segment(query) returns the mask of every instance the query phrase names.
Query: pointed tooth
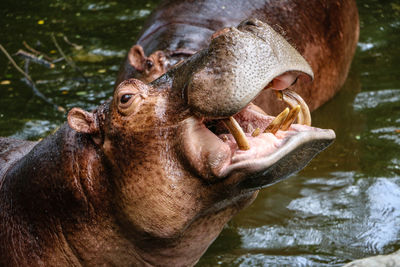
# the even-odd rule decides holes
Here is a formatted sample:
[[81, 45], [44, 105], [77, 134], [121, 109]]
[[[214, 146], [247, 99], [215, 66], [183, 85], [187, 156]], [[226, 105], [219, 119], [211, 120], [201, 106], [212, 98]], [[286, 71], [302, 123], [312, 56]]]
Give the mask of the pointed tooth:
[[234, 138], [240, 150], [249, 150], [250, 148], [250, 146], [244, 132], [243, 131], [239, 124], [233, 117], [229, 117], [229, 119], [224, 119], [223, 121], [227, 128]]
[[297, 123], [309, 126], [311, 126], [311, 116], [310, 111], [307, 105], [300, 95], [293, 91], [288, 89], [284, 89], [286, 90], [278, 91], [276, 93], [278, 97], [278, 98], [286, 103], [293, 109], [298, 105], [300, 105], [301, 109], [298, 115], [297, 122]]
[[289, 113], [289, 108], [285, 108], [279, 115], [278, 114], [275, 118], [268, 126], [264, 131], [264, 133], [270, 133], [274, 134], [279, 130], [286, 119]]
[[261, 132], [261, 129], [257, 127], [253, 132], [252, 135], [253, 137], [257, 137]]
[[289, 129], [291, 125], [295, 120], [301, 110], [300, 104], [299, 106], [298, 104], [295, 108], [291, 109], [289, 114], [287, 116], [280, 129], [280, 130], [285, 131]]
[[297, 123], [299, 124], [306, 125], [304, 114], [303, 113], [301, 108], [300, 111], [298, 115], [297, 116]]
[[291, 90], [287, 90], [289, 91], [283, 94], [286, 95], [291, 98], [296, 100], [298, 104], [301, 108], [301, 110], [299, 114], [299, 119], [303, 120], [302, 121], [300, 124], [311, 126], [311, 116], [310, 111], [307, 104], [306, 103], [301, 97], [300, 95], [299, 95], [295, 92]]

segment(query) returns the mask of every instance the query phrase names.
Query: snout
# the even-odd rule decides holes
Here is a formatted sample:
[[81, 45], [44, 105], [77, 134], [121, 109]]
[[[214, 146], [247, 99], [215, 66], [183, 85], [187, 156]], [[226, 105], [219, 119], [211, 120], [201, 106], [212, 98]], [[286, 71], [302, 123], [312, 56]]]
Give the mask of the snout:
[[[274, 183], [301, 169], [317, 154], [333, 142], [335, 135], [333, 131], [311, 127], [311, 116], [308, 107], [302, 98], [292, 90], [284, 90], [289, 87], [302, 75], [313, 80], [313, 73], [308, 63], [286, 40], [269, 26], [257, 20], [252, 19], [241, 23], [238, 27], [222, 31], [211, 42], [209, 48], [198, 53], [171, 74], [176, 76], [178, 85], [185, 88], [187, 103], [195, 115], [181, 122], [179, 141], [181, 149], [195, 171], [202, 177], [210, 181], [219, 181], [224, 180], [227, 186], [237, 186], [244, 190], [254, 190]], [[250, 103], [264, 90], [275, 90], [278, 96], [289, 106], [274, 118], [264, 113], [261, 109]]]
[[278, 90], [285, 89], [294, 83], [301, 74], [312, 79], [313, 75], [312, 69], [303, 57], [279, 34], [268, 25], [256, 19], [252, 19], [243, 22], [236, 28], [231, 28], [226, 32], [213, 39], [208, 49], [204, 51], [205, 55], [195, 68], [187, 85], [187, 93], [188, 103], [191, 108], [198, 116], [212, 118], [228, 117], [237, 113], [249, 104], [262, 90], [270, 88]]

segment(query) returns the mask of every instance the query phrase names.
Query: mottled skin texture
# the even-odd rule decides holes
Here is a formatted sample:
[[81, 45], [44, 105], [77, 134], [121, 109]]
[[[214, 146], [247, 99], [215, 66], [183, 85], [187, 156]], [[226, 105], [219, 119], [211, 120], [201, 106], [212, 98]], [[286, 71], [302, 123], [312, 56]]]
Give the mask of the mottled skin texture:
[[[167, 0], [149, 16], [141, 34], [137, 40], [137, 44], [142, 46], [146, 55], [150, 55], [156, 51], [162, 51], [169, 62], [162, 67], [167, 69], [178, 61], [207, 46], [214, 32], [226, 27], [236, 26], [241, 21], [247, 18], [256, 18], [266, 22], [285, 37], [303, 56], [310, 64], [315, 75], [312, 85], [305, 80], [299, 79], [294, 88], [304, 99], [312, 111], [330, 99], [341, 87], [346, 79], [359, 35], [359, 22], [355, 0], [313, 0], [305, 2], [300, 0], [281, 1], [277, 0], [253, 0], [249, 1], [237, 0], [198, 0], [194, 1], [180, 0]], [[269, 91], [264, 93], [254, 102], [270, 114], [276, 114], [283, 109], [283, 104], [275, 100], [275, 95]], [[135, 65], [126, 60], [121, 69], [116, 82], [116, 86], [125, 79], [134, 77], [140, 79], [144, 76], [135, 69]]]
[[[253, 199], [253, 193], [235, 195], [231, 192], [221, 193], [221, 185], [211, 186], [195, 175], [184, 165], [176, 148], [178, 131], [177, 122], [190, 115], [179, 96], [170, 92], [163, 92], [150, 88], [151, 92], [138, 113], [128, 119], [118, 113], [114, 101], [98, 108], [95, 119], [101, 129], [92, 136], [76, 132], [67, 125], [35, 146], [28, 154], [14, 165], [1, 180], [0, 199], [0, 266], [78, 266], [82, 264], [90, 266], [106, 265], [125, 266], [130, 264], [183, 266], [192, 265], [215, 238], [227, 221]], [[226, 201], [223, 197], [231, 194], [234, 201]], [[0, 139], [2, 144], [11, 139]]]
[[[255, 199], [258, 189], [274, 183], [303, 168], [311, 158], [332, 142], [334, 135], [333, 131], [311, 128], [291, 137], [271, 155], [254, 158], [262, 161], [252, 166], [253, 157], [241, 162], [231, 163], [230, 147], [205, 127], [202, 115], [195, 111], [187, 100], [191, 93], [184, 90], [189, 83], [200, 90], [198, 82], [190, 79], [202, 69], [200, 62], [212, 61], [213, 49], [228, 51], [232, 44], [223, 40], [242, 40], [235, 37], [236, 31], [230, 31], [214, 39], [208, 50], [204, 50], [148, 85], [136, 79], [126, 80], [115, 90], [113, 98], [92, 112], [74, 108], [68, 113], [68, 123], [39, 143], [0, 138], [0, 266], [189, 266], [194, 265], [230, 219]], [[236, 58], [241, 64], [229, 66], [240, 69], [253, 61], [240, 57], [244, 54], [235, 50], [218, 60], [221, 68]], [[204, 78], [213, 80], [223, 88], [229, 89], [229, 83], [219, 80], [218, 72], [213, 72]], [[244, 116], [251, 114], [247, 107], [249, 100], [244, 100], [234, 113], [240, 112]], [[265, 50], [256, 50], [248, 57], [256, 57]], [[222, 174], [218, 171], [227, 166], [231, 168]], [[256, 21], [252, 27], [265, 27]], [[206, 100], [203, 105], [211, 105], [211, 100]], [[289, 49], [291, 56], [297, 57], [296, 53]], [[262, 85], [252, 90], [263, 90]], [[235, 73], [234, 69], [225, 71]]]

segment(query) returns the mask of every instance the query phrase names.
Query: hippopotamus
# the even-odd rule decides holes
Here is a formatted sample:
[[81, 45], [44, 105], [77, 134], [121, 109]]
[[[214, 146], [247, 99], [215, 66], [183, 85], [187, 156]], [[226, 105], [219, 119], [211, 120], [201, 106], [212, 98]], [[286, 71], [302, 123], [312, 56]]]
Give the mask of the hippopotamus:
[[[165, 0], [148, 18], [135, 44], [130, 50], [121, 68], [116, 82], [116, 86], [125, 79], [132, 78], [140, 79], [145, 82], [149, 82], [158, 77], [175, 64], [207, 46], [212, 38], [214, 33], [235, 25], [246, 18], [256, 18], [267, 23], [284, 36], [300, 53], [309, 63], [315, 75], [313, 83], [309, 83], [305, 80], [299, 79], [292, 87], [305, 101], [312, 111], [330, 99], [342, 86], [346, 79], [355, 50], [359, 34], [359, 22], [356, 4], [354, 0], [339, 0], [335, 1], [327, 0], [312, 1], [290, 0], [285, 1], [275, 0], [199, 0], [195, 1], [179, 0]], [[262, 93], [254, 102], [268, 114], [278, 114], [284, 106], [281, 102], [275, 100], [275, 94], [270, 90]], [[284, 76], [276, 80], [278, 88], [280, 80], [291, 81], [292, 77]]]
[[[256, 19], [251, 19], [217, 34], [206, 49], [200, 51], [148, 84], [136, 79], [128, 79], [119, 84], [112, 98], [91, 112], [76, 108], [69, 110], [66, 123], [55, 132], [39, 142], [33, 142], [4, 138], [0, 138], [0, 266], [193, 266], [232, 217], [256, 198], [258, 190], [275, 183], [302, 169], [315, 155], [327, 147], [335, 138], [335, 132], [308, 126], [307, 106], [285, 89], [274, 91], [288, 102], [299, 103], [288, 112], [284, 111], [275, 118], [266, 114], [252, 102], [263, 90], [271, 90], [270, 84], [285, 72], [311, 81], [313, 73], [308, 63], [287, 41], [269, 26]], [[292, 122], [297, 117], [301, 124]]]

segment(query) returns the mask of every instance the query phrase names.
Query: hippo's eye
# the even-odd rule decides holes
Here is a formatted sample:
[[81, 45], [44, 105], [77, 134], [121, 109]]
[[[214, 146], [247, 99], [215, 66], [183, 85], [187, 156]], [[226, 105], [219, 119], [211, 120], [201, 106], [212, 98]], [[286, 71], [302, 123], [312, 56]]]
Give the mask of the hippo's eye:
[[125, 94], [120, 98], [120, 102], [123, 104], [127, 103], [132, 97], [134, 95], [130, 94]]
[[146, 67], [147, 69], [151, 69], [154, 65], [154, 63], [150, 60], [146, 60]]
[[138, 111], [138, 109], [141, 105], [146, 96], [145, 94], [137, 93], [139, 94], [131, 93], [123, 93], [119, 98], [119, 100], [118, 109], [120, 113], [126, 116], [134, 114]]
[[118, 109], [118, 110], [121, 115], [128, 116], [135, 114], [139, 109], [142, 104], [144, 99], [146, 99], [147, 95], [147, 91], [148, 89], [146, 85], [138, 80], [132, 79], [127, 80], [120, 84], [115, 93], [114, 98], [114, 103]]

